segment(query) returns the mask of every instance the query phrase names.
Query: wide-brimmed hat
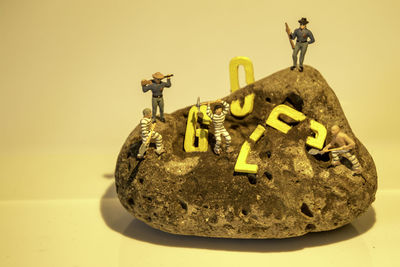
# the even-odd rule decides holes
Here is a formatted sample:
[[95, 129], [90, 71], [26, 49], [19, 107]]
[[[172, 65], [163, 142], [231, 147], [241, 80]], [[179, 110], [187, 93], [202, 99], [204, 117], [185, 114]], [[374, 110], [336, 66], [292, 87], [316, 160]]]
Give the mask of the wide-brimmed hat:
[[304, 18], [300, 18], [302, 19], [298, 21], [301, 25], [305, 25], [309, 23], [309, 21], [307, 21], [307, 19], [303, 17]]
[[157, 73], [152, 74], [152, 77], [156, 79], [163, 79], [164, 77], [165, 76], [161, 73], [159, 72], [155, 72]]

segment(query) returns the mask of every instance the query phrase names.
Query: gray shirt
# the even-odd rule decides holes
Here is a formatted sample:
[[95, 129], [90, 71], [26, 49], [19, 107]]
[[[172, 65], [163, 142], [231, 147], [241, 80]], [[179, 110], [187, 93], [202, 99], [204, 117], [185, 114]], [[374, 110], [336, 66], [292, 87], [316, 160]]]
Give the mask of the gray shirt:
[[143, 85], [142, 88], [143, 92], [147, 92], [147, 91], [151, 90], [152, 92], [153, 97], [157, 97], [162, 96], [163, 88], [166, 87], [168, 88], [171, 87], [171, 83], [170, 79], [167, 79], [167, 82], [162, 82], [159, 84], [158, 84], [153, 80], [152, 79], [152, 84], [147, 85]]
[[[315, 42], [315, 40], [311, 31], [306, 28], [303, 29], [299, 28], [298, 28], [290, 35], [291, 39], [293, 39], [297, 38], [297, 42], [301, 42], [302, 43], [307, 42], [307, 40], [310, 45], [311, 44]], [[310, 38], [309, 42], [308, 39], [308, 38]]]

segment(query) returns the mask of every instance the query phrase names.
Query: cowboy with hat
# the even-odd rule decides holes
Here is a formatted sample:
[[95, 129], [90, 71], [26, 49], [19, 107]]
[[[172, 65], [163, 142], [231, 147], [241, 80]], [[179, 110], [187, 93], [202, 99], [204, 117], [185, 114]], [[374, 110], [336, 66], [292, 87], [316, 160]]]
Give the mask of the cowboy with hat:
[[299, 71], [302, 72], [303, 70], [303, 65], [304, 57], [306, 53], [308, 45], [309, 44], [311, 44], [315, 42], [315, 40], [311, 31], [306, 28], [306, 26], [309, 22], [306, 18], [302, 18], [298, 21], [300, 24], [300, 28], [296, 29], [294, 32], [289, 35], [292, 40], [297, 39], [295, 47], [294, 47], [292, 56], [293, 60], [293, 66], [289, 68], [292, 70], [296, 69], [297, 63], [297, 56], [299, 51], [301, 51], [300, 56], [299, 65]]
[[[146, 92], [150, 90], [152, 91], [152, 121], [155, 122], [156, 120], [157, 106], [159, 107], [160, 111], [160, 120], [165, 123], [164, 113], [164, 109], [163, 90], [166, 86], [167, 88], [171, 87], [171, 84], [170, 77], [174, 75], [169, 75], [165, 76], [161, 73], [159, 72], [155, 72], [157, 73], [152, 74], [153, 79], [149, 81], [147, 80], [142, 80], [141, 83], [143, 92]], [[167, 82], [164, 82], [161, 80], [165, 78], [167, 78]]]

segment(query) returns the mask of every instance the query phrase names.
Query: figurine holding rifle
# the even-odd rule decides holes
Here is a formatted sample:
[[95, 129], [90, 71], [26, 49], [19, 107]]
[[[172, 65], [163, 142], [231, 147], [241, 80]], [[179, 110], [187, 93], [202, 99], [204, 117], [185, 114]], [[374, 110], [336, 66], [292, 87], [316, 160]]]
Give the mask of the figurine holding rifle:
[[[163, 91], [165, 87], [167, 88], [171, 87], [171, 83], [170, 78], [174, 75], [172, 74], [164, 76], [161, 72], [157, 72], [152, 75], [153, 79], [151, 80], [143, 80], [141, 81], [142, 89], [144, 93], [150, 90], [152, 91], [152, 122], [156, 121], [157, 106], [159, 107], [160, 111], [160, 120], [165, 123], [164, 112], [164, 106]], [[165, 78], [167, 78], [167, 82], [164, 82], [161, 80]]]
[[[294, 70], [296, 68], [297, 64], [297, 56], [299, 52], [300, 51], [301, 51], [300, 55], [299, 64], [299, 71], [303, 73], [303, 63], [304, 59], [308, 46], [308, 44], [311, 44], [315, 42], [314, 36], [310, 30], [305, 27], [309, 23], [306, 18], [302, 18], [302, 19], [298, 21], [300, 23], [300, 27], [295, 30], [292, 34], [287, 24], [286, 25], [286, 31], [289, 37], [293, 51], [292, 57], [293, 59], [293, 64], [291, 68], [290, 66], [290, 70]], [[296, 45], [293, 44], [292, 40], [293, 40], [296, 39]]]

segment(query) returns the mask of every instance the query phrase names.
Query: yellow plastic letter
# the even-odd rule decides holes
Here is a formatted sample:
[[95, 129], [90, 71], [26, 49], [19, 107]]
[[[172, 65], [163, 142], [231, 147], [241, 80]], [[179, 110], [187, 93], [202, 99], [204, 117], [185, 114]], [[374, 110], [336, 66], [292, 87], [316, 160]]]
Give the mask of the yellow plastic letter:
[[[229, 65], [230, 73], [230, 77], [231, 91], [232, 93], [240, 88], [238, 76], [238, 69], [240, 65], [244, 65], [243, 66], [245, 70], [246, 83], [249, 84], [254, 83], [254, 74], [253, 65], [250, 59], [246, 57], [234, 57], [230, 62], [230, 67]], [[253, 92], [252, 94], [246, 96], [244, 99], [243, 107], [240, 106], [240, 100], [233, 100], [230, 106], [231, 108], [231, 113], [235, 116], [242, 117], [252, 112], [254, 103], [254, 98], [255, 96]]]
[[[184, 148], [186, 152], [206, 152], [208, 149], [208, 130], [206, 129], [196, 129], [197, 121], [198, 117], [197, 112], [198, 114], [198, 109], [195, 105], [190, 109], [188, 117], [184, 143]], [[194, 146], [195, 141], [195, 137], [198, 137], [198, 147]], [[204, 119], [207, 116], [203, 116]]]
[[266, 122], [266, 124], [286, 134], [292, 127], [285, 123], [279, 120], [279, 115], [283, 114], [297, 121], [301, 121], [305, 119], [306, 117], [304, 114], [286, 105], [281, 104], [275, 107], [270, 114]]
[[310, 123], [310, 127], [315, 133], [315, 137], [308, 136], [306, 142], [307, 145], [314, 147], [318, 149], [322, 149], [327, 135], [327, 130], [324, 125], [314, 120], [311, 120]]
[[[247, 173], [251, 173], [255, 174], [258, 170], [258, 166], [255, 164], [250, 164], [246, 163], [250, 150], [250, 143], [247, 141], [245, 141], [242, 146], [239, 154], [234, 168], [236, 172]], [[257, 126], [257, 127], [250, 136], [250, 139], [255, 142], [262, 136], [265, 131], [264, 127], [260, 125]]]
[[250, 151], [250, 145], [248, 141], [245, 141], [242, 146], [235, 165], [235, 168], [234, 168], [236, 172], [247, 173], [257, 173], [258, 169], [258, 166], [255, 164], [250, 164], [246, 163], [247, 158]]

